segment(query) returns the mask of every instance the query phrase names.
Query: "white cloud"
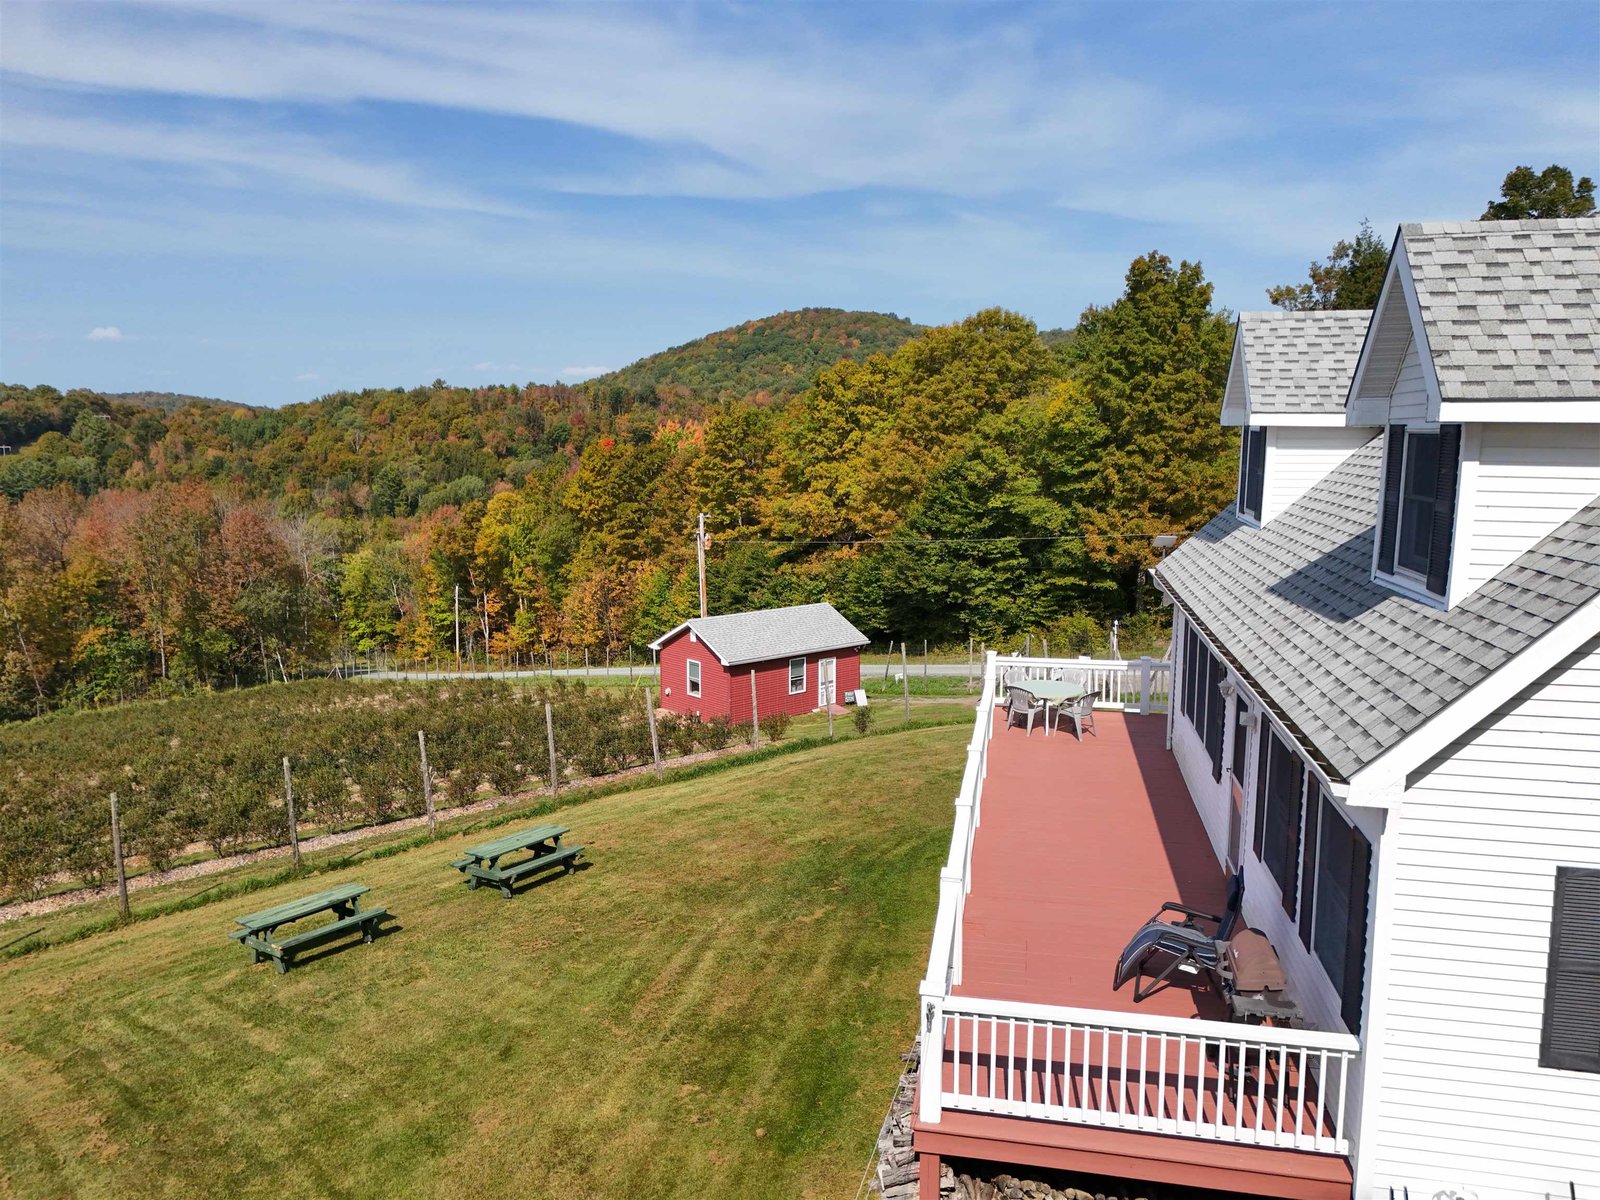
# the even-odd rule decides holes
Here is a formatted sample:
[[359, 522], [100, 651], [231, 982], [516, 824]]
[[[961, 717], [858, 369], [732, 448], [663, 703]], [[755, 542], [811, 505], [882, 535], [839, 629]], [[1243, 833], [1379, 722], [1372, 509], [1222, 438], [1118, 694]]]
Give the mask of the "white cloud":
[[131, 340], [119, 327], [113, 326], [94, 327], [86, 336], [86, 340], [101, 342], [119, 342]]
[[607, 373], [612, 369], [605, 366], [568, 366], [562, 368], [558, 375], [561, 380], [577, 382]]
[[295, 382], [313, 382], [321, 379], [320, 373], [312, 371], [298, 373], [293, 377]]

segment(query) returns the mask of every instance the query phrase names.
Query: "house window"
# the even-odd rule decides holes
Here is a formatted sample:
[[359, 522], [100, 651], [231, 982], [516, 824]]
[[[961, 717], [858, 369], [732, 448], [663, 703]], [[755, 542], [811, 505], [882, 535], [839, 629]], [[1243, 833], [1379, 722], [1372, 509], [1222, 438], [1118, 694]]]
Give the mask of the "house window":
[[1600, 1073], [1600, 868], [1557, 867], [1539, 1061], [1541, 1067]]
[[1434, 429], [1417, 429], [1395, 424], [1388, 429], [1382, 517], [1377, 565], [1381, 573], [1409, 580], [1442, 597], [1447, 589], [1457, 493], [1461, 434], [1460, 425], [1447, 425]]
[[1246, 428], [1242, 433], [1238, 493], [1238, 508], [1241, 513], [1259, 522], [1261, 512], [1264, 483], [1265, 450], [1267, 430], [1263, 428], [1252, 429]]
[[1222, 749], [1227, 699], [1218, 690], [1226, 678], [1226, 670], [1190, 625], [1186, 633], [1185, 648], [1183, 710], [1196, 732], [1201, 736], [1211, 762], [1213, 779], [1221, 781]]
[[788, 668], [788, 690], [791, 695], [803, 692], [806, 687], [806, 660], [803, 656], [789, 659]]
[[1256, 786], [1256, 803], [1254, 829], [1254, 851], [1278, 883], [1285, 911], [1294, 917], [1296, 911], [1304, 767], [1298, 755], [1277, 733], [1264, 727], [1262, 731]]
[[688, 696], [697, 697], [702, 694], [701, 667], [701, 661], [690, 659], [687, 663], [686, 688]]
[[1309, 783], [1303, 875], [1305, 882], [1299, 922], [1300, 939], [1317, 956], [1340, 998], [1342, 1019], [1352, 1034], [1360, 1032], [1365, 969], [1366, 935], [1370, 884], [1371, 846], [1363, 834], [1346, 820], [1321, 786]]

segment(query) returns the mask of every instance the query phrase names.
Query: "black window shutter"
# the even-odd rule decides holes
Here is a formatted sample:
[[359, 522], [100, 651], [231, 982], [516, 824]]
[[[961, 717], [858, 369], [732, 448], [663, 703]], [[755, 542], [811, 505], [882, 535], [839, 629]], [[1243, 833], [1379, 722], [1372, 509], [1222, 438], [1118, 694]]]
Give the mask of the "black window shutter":
[[1394, 573], [1405, 435], [1405, 425], [1395, 424], [1387, 428], [1385, 471], [1378, 554], [1378, 570], [1386, 574]]
[[1435, 502], [1429, 549], [1428, 591], [1443, 597], [1447, 591], [1458, 485], [1458, 472], [1462, 429], [1460, 425], [1442, 425], [1439, 432], [1438, 472], [1435, 489]]
[[1341, 997], [1341, 1016], [1349, 1032], [1357, 1036], [1361, 1033], [1370, 883], [1371, 846], [1359, 830], [1352, 828], [1347, 831], [1352, 840], [1349, 922], [1346, 933], [1346, 952], [1343, 993]]
[[1237, 507], [1242, 512], [1248, 511], [1248, 497], [1252, 440], [1252, 431], [1246, 426], [1242, 431], [1241, 439], [1237, 494]]
[[1265, 859], [1265, 819], [1268, 789], [1269, 747], [1275, 736], [1265, 723], [1265, 716], [1258, 735], [1259, 751], [1255, 808], [1253, 822], [1253, 849], [1257, 859]]
[[[1320, 785], [1313, 785], [1309, 791], [1306, 817], [1306, 845], [1303, 859], [1302, 876], [1303, 900], [1299, 917], [1299, 932], [1302, 942], [1308, 949], [1312, 947], [1314, 894], [1318, 872], [1317, 856], [1323, 807]], [[1337, 833], [1337, 827], [1330, 821], [1330, 833]]]
[[1248, 436], [1251, 446], [1246, 499], [1247, 507], [1251, 515], [1259, 520], [1262, 509], [1264, 485], [1264, 464], [1267, 429], [1261, 428], [1250, 430]]
[[1541, 1067], [1600, 1072], [1600, 869], [1557, 867], [1557, 871], [1539, 1062]]
[[1305, 778], [1305, 767], [1298, 755], [1291, 755], [1292, 770], [1288, 795], [1284, 799], [1291, 806], [1286, 829], [1286, 851], [1284, 860], [1290, 876], [1282, 890], [1282, 900], [1285, 911], [1292, 918], [1296, 917], [1297, 883], [1300, 843], [1301, 813]]

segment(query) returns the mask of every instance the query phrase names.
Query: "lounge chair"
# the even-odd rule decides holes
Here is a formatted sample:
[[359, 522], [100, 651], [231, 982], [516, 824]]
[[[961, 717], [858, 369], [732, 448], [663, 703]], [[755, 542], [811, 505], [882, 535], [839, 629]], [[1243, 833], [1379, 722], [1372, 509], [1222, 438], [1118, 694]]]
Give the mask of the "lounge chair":
[[[1135, 983], [1135, 1001], [1141, 1001], [1178, 972], [1193, 976], [1204, 975], [1218, 981], [1226, 949], [1241, 916], [1244, 881], [1242, 868], [1231, 880], [1224, 914], [1211, 914], [1174, 902], [1165, 903], [1134, 935], [1117, 960], [1113, 989], [1118, 989], [1131, 978]], [[1157, 966], [1147, 986], [1143, 982], [1148, 968]], [[1181, 920], [1168, 920], [1168, 914], [1180, 914]]]
[[1034, 718], [1047, 719], [1048, 704], [1038, 700], [1022, 687], [1013, 686], [1008, 688], [1008, 729], [1020, 720], [1025, 721], [1027, 733], [1031, 735]]

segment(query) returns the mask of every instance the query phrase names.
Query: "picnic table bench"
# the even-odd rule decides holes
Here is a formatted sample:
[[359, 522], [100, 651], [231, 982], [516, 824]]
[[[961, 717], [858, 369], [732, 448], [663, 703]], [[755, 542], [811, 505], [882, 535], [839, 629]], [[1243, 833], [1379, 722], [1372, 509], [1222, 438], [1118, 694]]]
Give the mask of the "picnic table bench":
[[[465, 849], [465, 857], [456, 860], [451, 864], [466, 875], [469, 889], [476, 889], [482, 882], [498, 886], [506, 899], [513, 897], [513, 885], [523, 877], [559, 865], [566, 873], [575, 870], [577, 856], [586, 848], [582, 846], [560, 846], [561, 837], [569, 831], [565, 826], [540, 825], [502, 836], [486, 843]], [[508, 855], [526, 852], [532, 852], [530, 857], [501, 866], [498, 861]]]
[[[361, 884], [346, 884], [235, 919], [240, 928], [229, 935], [251, 949], [253, 965], [271, 958], [279, 974], [286, 973], [298, 951], [359, 930], [364, 944], [373, 942], [376, 927], [388, 914], [385, 908], [361, 909], [358, 898], [370, 890]], [[281, 939], [275, 935], [279, 927], [331, 910], [335, 918], [333, 922]]]

